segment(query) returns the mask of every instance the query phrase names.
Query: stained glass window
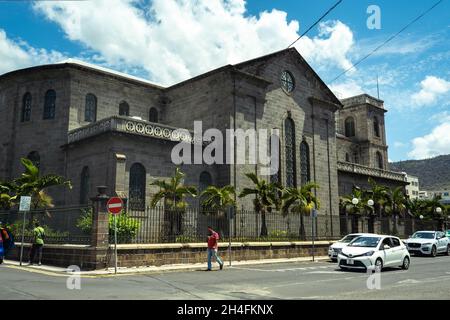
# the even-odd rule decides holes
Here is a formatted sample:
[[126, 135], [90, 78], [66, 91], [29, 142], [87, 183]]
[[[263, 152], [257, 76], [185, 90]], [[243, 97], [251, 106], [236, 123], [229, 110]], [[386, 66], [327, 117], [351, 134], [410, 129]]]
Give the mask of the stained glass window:
[[130, 169], [129, 192], [129, 208], [132, 210], [145, 211], [145, 204], [146, 182], [146, 171], [143, 165], [139, 163], [134, 163]]
[[306, 141], [302, 141], [301, 145], [300, 146], [300, 157], [301, 165], [300, 163], [301, 169], [301, 173], [300, 171], [301, 177], [301, 184], [304, 185], [309, 182], [310, 182], [310, 161], [309, 146]]
[[295, 82], [293, 77], [291, 73], [287, 71], [283, 71], [281, 75], [281, 85], [284, 91], [288, 93], [290, 93], [294, 90], [295, 86]]
[[97, 109], [97, 100], [94, 94], [88, 94], [86, 95], [85, 106], [85, 121], [90, 122], [94, 122], [96, 121]]
[[286, 177], [286, 187], [297, 187], [296, 181], [295, 148], [295, 126], [294, 121], [290, 118], [286, 118], [285, 123], [285, 155]]

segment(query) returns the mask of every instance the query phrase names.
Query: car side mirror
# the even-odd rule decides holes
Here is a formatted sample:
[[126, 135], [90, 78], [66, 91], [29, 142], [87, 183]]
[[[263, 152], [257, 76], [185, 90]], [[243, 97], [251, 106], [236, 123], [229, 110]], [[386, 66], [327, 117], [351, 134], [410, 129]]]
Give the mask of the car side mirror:
[[383, 247], [383, 250], [387, 250], [391, 248], [390, 246], [385, 244]]

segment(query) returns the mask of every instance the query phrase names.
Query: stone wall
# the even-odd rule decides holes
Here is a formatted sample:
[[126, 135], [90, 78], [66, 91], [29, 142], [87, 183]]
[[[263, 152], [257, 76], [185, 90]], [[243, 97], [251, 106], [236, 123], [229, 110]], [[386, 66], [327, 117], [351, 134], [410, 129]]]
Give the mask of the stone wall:
[[[191, 244], [118, 245], [118, 267], [159, 266], [173, 264], [180, 264], [205, 263], [206, 267], [206, 244], [199, 243]], [[71, 265], [77, 265], [83, 270], [102, 269], [108, 267], [114, 267], [114, 247], [110, 246], [107, 252], [96, 252], [101, 255], [100, 262], [96, 267], [92, 261], [96, 251], [88, 246], [64, 245], [44, 245], [42, 263], [62, 267], [67, 267]], [[232, 243], [231, 261], [236, 261], [295, 258], [312, 256], [312, 242], [274, 242], [272, 243]], [[326, 256], [331, 242], [326, 241], [315, 242], [315, 256]], [[228, 243], [223, 243], [219, 248], [219, 254], [225, 262], [229, 261]], [[20, 242], [16, 247], [7, 258], [17, 260], [20, 256]], [[24, 248], [24, 262], [28, 262], [30, 245], [26, 244]]]

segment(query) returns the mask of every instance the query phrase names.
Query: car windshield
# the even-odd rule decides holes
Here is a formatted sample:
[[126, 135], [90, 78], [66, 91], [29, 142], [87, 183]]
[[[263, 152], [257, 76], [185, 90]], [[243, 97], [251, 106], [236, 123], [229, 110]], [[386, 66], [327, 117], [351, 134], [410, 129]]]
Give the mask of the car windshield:
[[358, 235], [349, 235], [345, 236], [342, 240], [341, 238], [340, 242], [345, 243], [349, 243], [356, 238], [360, 236]]
[[426, 232], [415, 232], [417, 233], [413, 234], [412, 238], [421, 239], [434, 239], [435, 235], [434, 233]]
[[348, 246], [355, 247], [365, 247], [376, 248], [379, 243], [381, 239], [380, 237], [371, 237], [361, 236], [363, 237], [359, 237], [353, 240]]

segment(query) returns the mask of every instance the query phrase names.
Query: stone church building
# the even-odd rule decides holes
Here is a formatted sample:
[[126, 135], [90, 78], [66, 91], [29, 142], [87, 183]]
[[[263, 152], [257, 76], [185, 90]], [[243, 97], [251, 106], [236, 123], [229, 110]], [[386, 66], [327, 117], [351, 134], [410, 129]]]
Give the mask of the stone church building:
[[[339, 217], [339, 196], [350, 193], [353, 185], [366, 186], [368, 176], [388, 186], [406, 185], [404, 174], [388, 171], [388, 150], [386, 139], [383, 102], [366, 94], [339, 100], [297, 51], [292, 48], [234, 65], [227, 65], [169, 87], [160, 87], [145, 80], [74, 60], [13, 71], [0, 76], [0, 180], [12, 179], [21, 173], [20, 157], [28, 157], [39, 165], [43, 173], [53, 173], [65, 176], [72, 181], [73, 188], [51, 192], [57, 205], [87, 204], [99, 184], [108, 186], [108, 194], [126, 198], [130, 209], [143, 210], [148, 206], [155, 187], [148, 185], [154, 180], [172, 176], [176, 167], [171, 160], [171, 150], [179, 140], [189, 141], [189, 136], [178, 136], [174, 131], [180, 127], [192, 131], [195, 121], [202, 121], [203, 129], [216, 128], [223, 132], [227, 129], [280, 129], [280, 170], [276, 175], [263, 177], [268, 180], [279, 181], [286, 186], [300, 186], [308, 181], [316, 181], [320, 186], [316, 193], [322, 203], [318, 214], [335, 218]], [[186, 174], [185, 183], [203, 189], [208, 185], [234, 185], [238, 192], [251, 183], [244, 173], [253, 172], [261, 174], [257, 165], [212, 164], [187, 164], [180, 167]], [[250, 206], [250, 199], [237, 199], [239, 206]]]

